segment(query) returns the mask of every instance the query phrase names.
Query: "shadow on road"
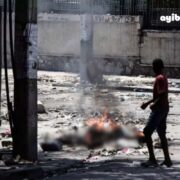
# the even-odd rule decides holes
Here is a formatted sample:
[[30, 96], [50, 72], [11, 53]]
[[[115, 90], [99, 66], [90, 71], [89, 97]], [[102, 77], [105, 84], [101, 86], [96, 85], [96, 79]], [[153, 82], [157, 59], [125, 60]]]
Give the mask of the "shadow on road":
[[125, 180], [145, 180], [143, 179], [150, 180], [169, 180], [180, 179], [180, 170], [177, 166], [180, 162], [174, 162], [174, 167], [170, 168], [161, 167], [153, 168], [142, 168], [138, 165], [131, 163], [139, 161], [135, 159], [134, 160], [130, 159], [132, 160], [119, 160], [109, 161], [102, 163], [92, 163], [84, 165], [84, 167], [80, 169], [75, 169], [68, 173], [68, 174], [57, 177], [52, 178], [52, 180], [62, 179], [63, 180], [71, 180], [69, 179], [76, 180], [86, 180], [91, 179], [98, 180], [102, 180], [106, 179], [111, 180], [118, 180], [116, 179]]

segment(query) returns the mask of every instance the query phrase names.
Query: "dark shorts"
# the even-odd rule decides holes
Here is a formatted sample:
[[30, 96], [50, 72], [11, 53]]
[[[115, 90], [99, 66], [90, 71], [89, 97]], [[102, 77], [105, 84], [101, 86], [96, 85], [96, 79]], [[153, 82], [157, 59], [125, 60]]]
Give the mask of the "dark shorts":
[[162, 107], [164, 108], [160, 108], [152, 111], [149, 117], [146, 127], [144, 128], [144, 132], [145, 136], [151, 136], [154, 131], [157, 130], [158, 133], [161, 137], [161, 135], [165, 135], [166, 133], [166, 121], [169, 110], [169, 108], [167, 107]]

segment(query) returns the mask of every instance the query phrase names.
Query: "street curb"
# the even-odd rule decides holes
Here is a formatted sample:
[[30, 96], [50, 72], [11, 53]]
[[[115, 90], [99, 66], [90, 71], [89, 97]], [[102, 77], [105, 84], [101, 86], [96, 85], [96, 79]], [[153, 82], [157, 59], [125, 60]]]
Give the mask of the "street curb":
[[[133, 92], [132, 91], [136, 92], [151, 93], [153, 92], [153, 89], [149, 87], [145, 87], [131, 86], [120, 86], [122, 87], [118, 86], [99, 86], [100, 88], [105, 89], [115, 90], [124, 91], [129, 91]], [[174, 94], [180, 93], [180, 89], [169, 89], [169, 93], [176, 93]]]

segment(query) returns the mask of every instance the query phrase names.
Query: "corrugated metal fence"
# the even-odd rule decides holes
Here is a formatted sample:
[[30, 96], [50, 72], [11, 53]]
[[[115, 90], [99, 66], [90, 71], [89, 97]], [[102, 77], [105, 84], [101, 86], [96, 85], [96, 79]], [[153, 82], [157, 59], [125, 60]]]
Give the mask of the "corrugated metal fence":
[[[163, 15], [165, 16], [169, 16], [173, 13], [174, 13], [180, 16], [180, 0], [93, 0], [93, 13], [96, 14], [102, 14], [123, 15], [143, 15], [144, 17], [144, 28], [161, 29], [180, 29], [180, 21], [174, 21], [170, 23], [160, 21], [160, 17]], [[39, 12], [43, 12], [64, 13], [79, 14], [81, 13], [80, 2], [82, 0], [39, 0], [39, 7], [38, 5]]]
[[[135, 10], [133, 4], [136, 1], [142, 1], [143, 3], [143, 0], [92, 0], [93, 2], [93, 10], [94, 14], [106, 14], [108, 13], [120, 15], [121, 14], [131, 14]], [[41, 12], [45, 12], [64, 13], [70, 13], [79, 14], [81, 11], [80, 4], [81, 0], [39, 0], [39, 11]]]

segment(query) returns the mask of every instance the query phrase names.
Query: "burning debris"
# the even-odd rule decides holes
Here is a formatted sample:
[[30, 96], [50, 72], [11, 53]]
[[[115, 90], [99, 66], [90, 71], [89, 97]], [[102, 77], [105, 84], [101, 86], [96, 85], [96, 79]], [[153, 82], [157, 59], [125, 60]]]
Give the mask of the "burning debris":
[[103, 111], [102, 115], [92, 118], [85, 120], [84, 125], [80, 130], [77, 126], [73, 127], [73, 133], [63, 134], [59, 137], [54, 139], [47, 136], [46, 135], [41, 145], [42, 149], [45, 151], [56, 151], [60, 150], [62, 145], [77, 146], [77, 145], [84, 146], [89, 148], [93, 148], [101, 146], [105, 143], [108, 142], [115, 140], [122, 139], [122, 138], [128, 140], [139, 140], [143, 138], [144, 136], [143, 132], [135, 128], [131, 129], [125, 126], [121, 125], [119, 125], [116, 121], [112, 119], [108, 111]]
[[100, 115], [100, 117], [91, 118], [85, 121], [85, 125], [89, 126], [88, 127], [96, 129], [98, 131], [106, 131], [110, 132], [118, 130], [119, 128], [118, 124], [113, 120], [111, 118], [107, 111], [104, 111], [102, 115]]
[[111, 118], [108, 112], [109, 111], [104, 111], [104, 113], [99, 117], [92, 118], [85, 121], [85, 126], [86, 124], [89, 128], [89, 129], [85, 137], [86, 142], [89, 147], [97, 146], [99, 145], [103, 145], [105, 142], [115, 140], [120, 138], [131, 139], [139, 139], [144, 137], [143, 133], [137, 129], [133, 128], [135, 129], [131, 130], [126, 127], [122, 125], [118, 125], [118, 123]]

